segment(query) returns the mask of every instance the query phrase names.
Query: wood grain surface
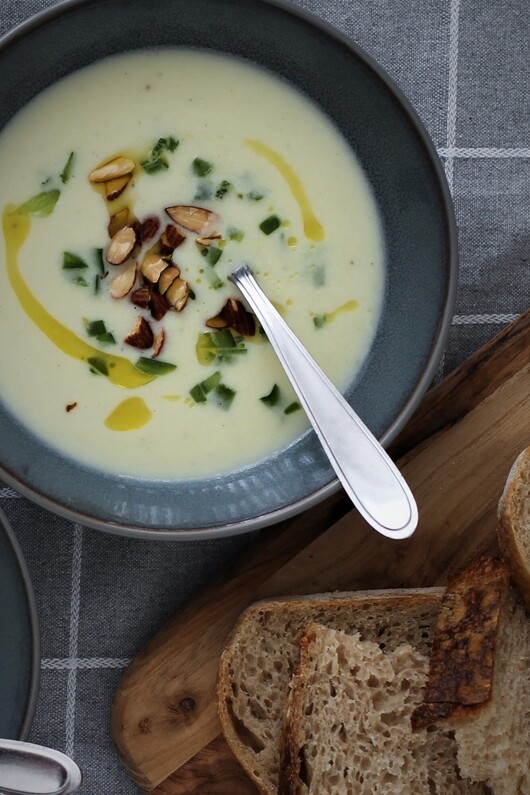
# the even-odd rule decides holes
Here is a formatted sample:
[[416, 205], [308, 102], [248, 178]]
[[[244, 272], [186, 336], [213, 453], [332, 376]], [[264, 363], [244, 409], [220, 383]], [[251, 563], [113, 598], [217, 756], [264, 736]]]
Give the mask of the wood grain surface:
[[417, 499], [421, 519], [414, 537], [405, 541], [389, 541], [369, 528], [340, 493], [313, 510], [268, 531], [260, 540], [162, 629], [135, 658], [119, 683], [112, 710], [112, 734], [118, 753], [132, 778], [151, 795], [248, 795], [255, 792], [222, 741], [215, 706], [215, 686], [219, 654], [241, 610], [257, 598], [283, 594], [366, 588], [434, 585], [444, 583], [449, 575], [479, 553], [496, 549], [496, 507], [506, 476], [515, 457], [530, 441], [530, 314], [529, 310], [429, 393], [392, 450]]

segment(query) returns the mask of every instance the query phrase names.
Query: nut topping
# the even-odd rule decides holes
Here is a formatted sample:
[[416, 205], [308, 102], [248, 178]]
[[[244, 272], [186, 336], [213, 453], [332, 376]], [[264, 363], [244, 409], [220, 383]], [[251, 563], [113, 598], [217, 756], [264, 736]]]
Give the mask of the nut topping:
[[140, 308], [144, 309], [148, 309], [151, 296], [151, 288], [147, 286], [143, 286], [133, 292], [131, 296], [131, 302]]
[[164, 255], [171, 255], [175, 249], [183, 243], [186, 238], [181, 233], [176, 226], [170, 224], [166, 226], [165, 231], [161, 234], [159, 243], [161, 251]]
[[163, 271], [169, 266], [168, 262], [157, 254], [153, 253], [148, 253], [142, 261], [141, 268], [142, 273], [147, 280], [154, 284], [158, 281]]
[[93, 170], [89, 176], [90, 182], [97, 183], [106, 182], [130, 175], [133, 171], [135, 167], [135, 162], [131, 159], [126, 157], [120, 156]]
[[182, 205], [174, 205], [176, 206], [167, 207], [166, 211], [173, 221], [183, 227], [200, 235], [205, 235], [210, 227], [221, 219], [216, 213], [201, 207]]
[[112, 216], [108, 225], [108, 233], [110, 238], [114, 237], [117, 232], [128, 224], [129, 218], [129, 209], [126, 207], [121, 210], [113, 215]]
[[199, 246], [204, 246], [208, 247], [217, 240], [221, 239], [221, 233], [213, 233], [206, 237], [197, 237], [195, 241]]
[[255, 316], [245, 308], [243, 304], [239, 299], [229, 298], [219, 313], [206, 321], [206, 327], [218, 329], [225, 328], [231, 328], [243, 336], [254, 336], [256, 332], [256, 327]]
[[153, 216], [147, 218], [142, 222], [136, 222], [134, 226], [138, 239], [142, 243], [144, 243], [152, 238], [157, 232], [161, 223], [158, 218]]
[[131, 179], [131, 174], [126, 176], [117, 178], [104, 183], [106, 198], [108, 202], [113, 201], [118, 198], [128, 185]]
[[109, 290], [112, 297], [116, 299], [122, 298], [128, 294], [132, 289], [136, 280], [137, 272], [137, 265], [135, 261], [131, 261], [120, 274], [117, 275], [109, 285]]
[[161, 294], [165, 294], [168, 289], [172, 283], [180, 274], [180, 269], [174, 265], [170, 265], [162, 273], [158, 282], [158, 288]]
[[187, 303], [189, 292], [189, 287], [187, 282], [179, 277], [177, 277], [165, 293], [165, 297], [171, 306], [178, 312], [182, 310]]
[[156, 289], [153, 289], [150, 296], [149, 307], [153, 318], [157, 321], [162, 319], [170, 308], [168, 301], [165, 296], [161, 295]]
[[149, 324], [145, 318], [141, 317], [137, 322], [135, 327], [131, 333], [125, 338], [124, 342], [134, 347], [141, 349], [146, 349], [152, 346], [154, 338], [152, 330]]
[[151, 353], [151, 358], [156, 358], [160, 353], [163, 347], [165, 340], [165, 333], [163, 328], [157, 334], [154, 341], [153, 350], [152, 355]]
[[133, 251], [136, 244], [136, 235], [132, 227], [126, 226], [116, 232], [109, 245], [106, 256], [108, 262], [113, 265], [119, 265], [126, 261]]

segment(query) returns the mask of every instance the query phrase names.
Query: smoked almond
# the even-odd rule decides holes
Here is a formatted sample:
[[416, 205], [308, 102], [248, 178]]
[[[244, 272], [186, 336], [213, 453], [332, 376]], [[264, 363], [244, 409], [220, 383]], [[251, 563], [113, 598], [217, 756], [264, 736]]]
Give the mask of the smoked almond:
[[137, 264], [135, 261], [131, 261], [125, 268], [125, 269], [114, 278], [110, 284], [109, 291], [112, 297], [117, 299], [125, 297], [132, 289], [135, 283], [137, 274]]
[[186, 229], [197, 233], [202, 236], [206, 234], [213, 225], [219, 222], [220, 219], [217, 213], [201, 207], [185, 205], [177, 205], [166, 207], [166, 211], [173, 221]]
[[135, 163], [131, 158], [120, 156], [109, 161], [91, 172], [89, 176], [90, 183], [103, 183], [130, 175], [134, 171]]
[[131, 256], [136, 244], [136, 235], [132, 227], [126, 226], [116, 232], [111, 241], [107, 250], [106, 257], [108, 262], [113, 265], [119, 265], [125, 262]]
[[145, 318], [141, 317], [137, 322], [132, 332], [125, 338], [124, 342], [127, 344], [140, 349], [146, 349], [152, 346], [154, 339], [153, 332], [149, 323]]

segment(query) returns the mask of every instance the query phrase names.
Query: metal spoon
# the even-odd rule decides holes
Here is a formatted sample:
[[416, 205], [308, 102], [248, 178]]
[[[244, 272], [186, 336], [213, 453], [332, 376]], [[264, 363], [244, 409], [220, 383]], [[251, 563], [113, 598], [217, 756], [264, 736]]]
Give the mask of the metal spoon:
[[385, 536], [396, 539], [408, 538], [417, 527], [418, 511], [413, 495], [397, 468], [379, 443], [316, 363], [277, 311], [259, 286], [247, 264], [243, 264], [228, 276], [245, 297], [261, 323], [344, 489], [360, 513], [372, 527]]
[[63, 753], [41, 746], [25, 742], [10, 740], [0, 740], [0, 793], [7, 795], [70, 795], [78, 790], [82, 781], [82, 774], [76, 763]]

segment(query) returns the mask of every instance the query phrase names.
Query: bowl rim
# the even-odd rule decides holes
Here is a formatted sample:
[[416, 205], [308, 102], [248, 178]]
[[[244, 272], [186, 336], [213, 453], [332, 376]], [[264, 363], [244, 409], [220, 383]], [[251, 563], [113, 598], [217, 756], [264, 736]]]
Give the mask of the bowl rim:
[[[382, 66], [352, 39], [322, 18], [285, 0], [253, 0], [257, 5], [271, 6], [311, 25], [347, 49], [381, 81], [405, 112], [428, 158], [438, 185], [444, 217], [447, 246], [447, 285], [436, 335], [422, 372], [402, 408], [379, 440], [384, 447], [388, 446], [396, 437], [416, 410], [436, 373], [451, 327], [458, 285], [458, 241], [456, 220], [451, 193], [443, 167], [435, 146], [418, 114], [406, 96]], [[241, 521], [210, 527], [180, 529], [176, 528], [135, 526], [89, 516], [65, 506], [28, 485], [7, 471], [0, 465], [0, 475], [7, 484], [38, 505], [72, 522], [111, 534], [146, 539], [182, 541], [213, 539], [238, 535], [265, 528], [291, 518], [315, 506], [341, 489], [340, 483], [336, 478], [316, 491], [290, 505]], [[98, 0], [63, 0], [57, 4], [34, 14], [0, 37], [0, 52], [34, 29], [57, 17], [65, 15], [78, 7], [89, 6]]]

